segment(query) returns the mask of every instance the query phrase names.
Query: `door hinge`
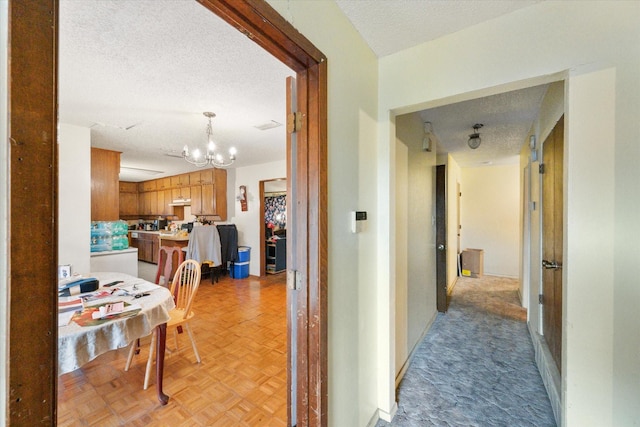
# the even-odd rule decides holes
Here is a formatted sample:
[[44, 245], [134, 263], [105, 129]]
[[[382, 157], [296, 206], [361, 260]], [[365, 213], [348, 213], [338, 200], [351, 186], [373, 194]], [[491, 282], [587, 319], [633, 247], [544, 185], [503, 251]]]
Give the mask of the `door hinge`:
[[298, 290], [302, 288], [303, 278], [303, 276], [301, 272], [294, 270], [287, 270], [287, 285], [289, 289], [294, 290]]
[[287, 133], [294, 133], [298, 131], [302, 128], [303, 116], [302, 112], [293, 112], [287, 115]]
[[542, 162], [539, 166], [539, 174], [544, 174], [545, 172], [545, 164], [543, 163]]
[[544, 301], [543, 294], [539, 294], [539, 304], [542, 305], [544, 304]]

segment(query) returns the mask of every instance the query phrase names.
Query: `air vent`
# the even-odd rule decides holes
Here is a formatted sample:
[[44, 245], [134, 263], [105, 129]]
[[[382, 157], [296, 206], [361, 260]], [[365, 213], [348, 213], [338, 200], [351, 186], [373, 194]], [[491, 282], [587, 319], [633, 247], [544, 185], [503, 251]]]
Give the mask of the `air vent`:
[[282, 124], [273, 120], [269, 121], [269, 122], [253, 126], [257, 129], [262, 130], [266, 130], [282, 126]]

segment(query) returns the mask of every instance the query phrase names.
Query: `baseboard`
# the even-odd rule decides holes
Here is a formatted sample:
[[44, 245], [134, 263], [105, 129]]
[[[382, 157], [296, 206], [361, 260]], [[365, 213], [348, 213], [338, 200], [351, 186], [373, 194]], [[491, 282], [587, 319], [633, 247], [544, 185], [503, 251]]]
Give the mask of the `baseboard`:
[[453, 282], [450, 286], [447, 286], [447, 296], [451, 297], [454, 288], [457, 283], [458, 277], [460, 276], [456, 276], [455, 280]]
[[543, 336], [532, 330], [530, 324], [527, 322], [535, 353], [535, 358], [537, 366], [550, 400], [557, 426], [562, 427], [562, 410], [561, 377], [546, 343]]
[[395, 383], [396, 390], [400, 383], [412, 361], [415, 355], [420, 344], [421, 344], [436, 318], [438, 312], [436, 311], [428, 322], [420, 337], [412, 349], [407, 359], [396, 376]]
[[517, 295], [518, 293], [518, 298], [521, 304], [521, 306], [526, 308], [525, 304], [524, 306], [524, 301], [522, 293], [520, 288], [518, 288]]
[[380, 419], [388, 422], [392, 422], [392, 420], [397, 412], [398, 409], [397, 402], [394, 402], [390, 412], [387, 412], [380, 409], [377, 409], [373, 416], [367, 425], [367, 427], [374, 427]]

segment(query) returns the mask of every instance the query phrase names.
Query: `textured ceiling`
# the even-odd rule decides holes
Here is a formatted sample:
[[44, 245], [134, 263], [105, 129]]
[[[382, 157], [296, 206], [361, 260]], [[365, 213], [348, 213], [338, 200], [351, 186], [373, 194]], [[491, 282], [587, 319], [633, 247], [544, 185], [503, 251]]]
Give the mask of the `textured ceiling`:
[[167, 156], [166, 153], [180, 153], [184, 145], [204, 147], [206, 122], [203, 111], [214, 111], [218, 117], [213, 119], [214, 135], [219, 147], [237, 147], [238, 167], [285, 159], [285, 126], [262, 131], [253, 127], [273, 121], [285, 123], [285, 78], [294, 73], [255, 44], [195, 1], [160, 1], [62, 0], [60, 6], [60, 122], [91, 127], [93, 146], [122, 151], [122, 166], [162, 172], [156, 175], [126, 172], [121, 174], [121, 179], [141, 180], [184, 172], [195, 169], [181, 159]]
[[[214, 137], [221, 148], [237, 147], [238, 152], [236, 166], [245, 166], [285, 159], [285, 126], [261, 131], [254, 127], [273, 121], [285, 123], [285, 79], [294, 73], [194, 0], [60, 0], [59, 92], [60, 122], [91, 128], [93, 146], [122, 152], [121, 179], [137, 181], [185, 172], [196, 169], [181, 159], [166, 154], [178, 155], [185, 145], [204, 147], [206, 120], [202, 112], [211, 111], [217, 115], [213, 122]], [[378, 56], [383, 56], [537, 3], [533, 0], [501, 1], [385, 0], [338, 0], [337, 3]], [[539, 88], [445, 106], [422, 112], [423, 119], [432, 121], [442, 144], [438, 150], [452, 153], [461, 166], [478, 164], [489, 160], [497, 164], [516, 154], [530, 127], [544, 89]], [[475, 122], [484, 123], [482, 146], [471, 154], [466, 146], [466, 140]]]
[[[434, 133], [439, 141], [437, 149], [437, 154], [451, 153], [460, 167], [474, 167], [479, 166], [518, 163], [521, 149], [526, 140], [534, 120], [537, 116], [542, 100], [548, 85], [543, 85], [447, 105], [418, 112], [423, 121], [432, 123]], [[484, 125], [479, 131], [481, 138], [481, 145], [476, 149], [469, 148], [468, 143], [469, 135], [473, 133], [473, 126], [476, 122]]]
[[458, 31], [474, 25], [540, 2], [541, 0], [484, 0], [480, 1], [460, 0], [337, 0], [335, 1], [378, 57], [382, 57], [399, 51]]

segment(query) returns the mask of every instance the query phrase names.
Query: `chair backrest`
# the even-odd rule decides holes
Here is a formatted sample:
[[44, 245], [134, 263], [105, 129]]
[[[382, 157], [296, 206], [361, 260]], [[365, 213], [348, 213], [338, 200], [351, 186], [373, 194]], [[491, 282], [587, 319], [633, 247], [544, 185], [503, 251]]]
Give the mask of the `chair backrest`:
[[171, 292], [174, 297], [176, 308], [184, 311], [184, 317], [186, 318], [190, 312], [192, 303], [199, 287], [201, 275], [201, 265], [196, 260], [188, 259], [181, 263], [174, 276], [171, 288]]
[[[171, 282], [178, 267], [184, 260], [184, 253], [180, 247], [176, 246], [160, 246], [158, 256], [158, 266], [155, 283], [162, 286], [168, 287]], [[160, 283], [160, 278], [163, 277], [164, 279], [163, 283]]]

